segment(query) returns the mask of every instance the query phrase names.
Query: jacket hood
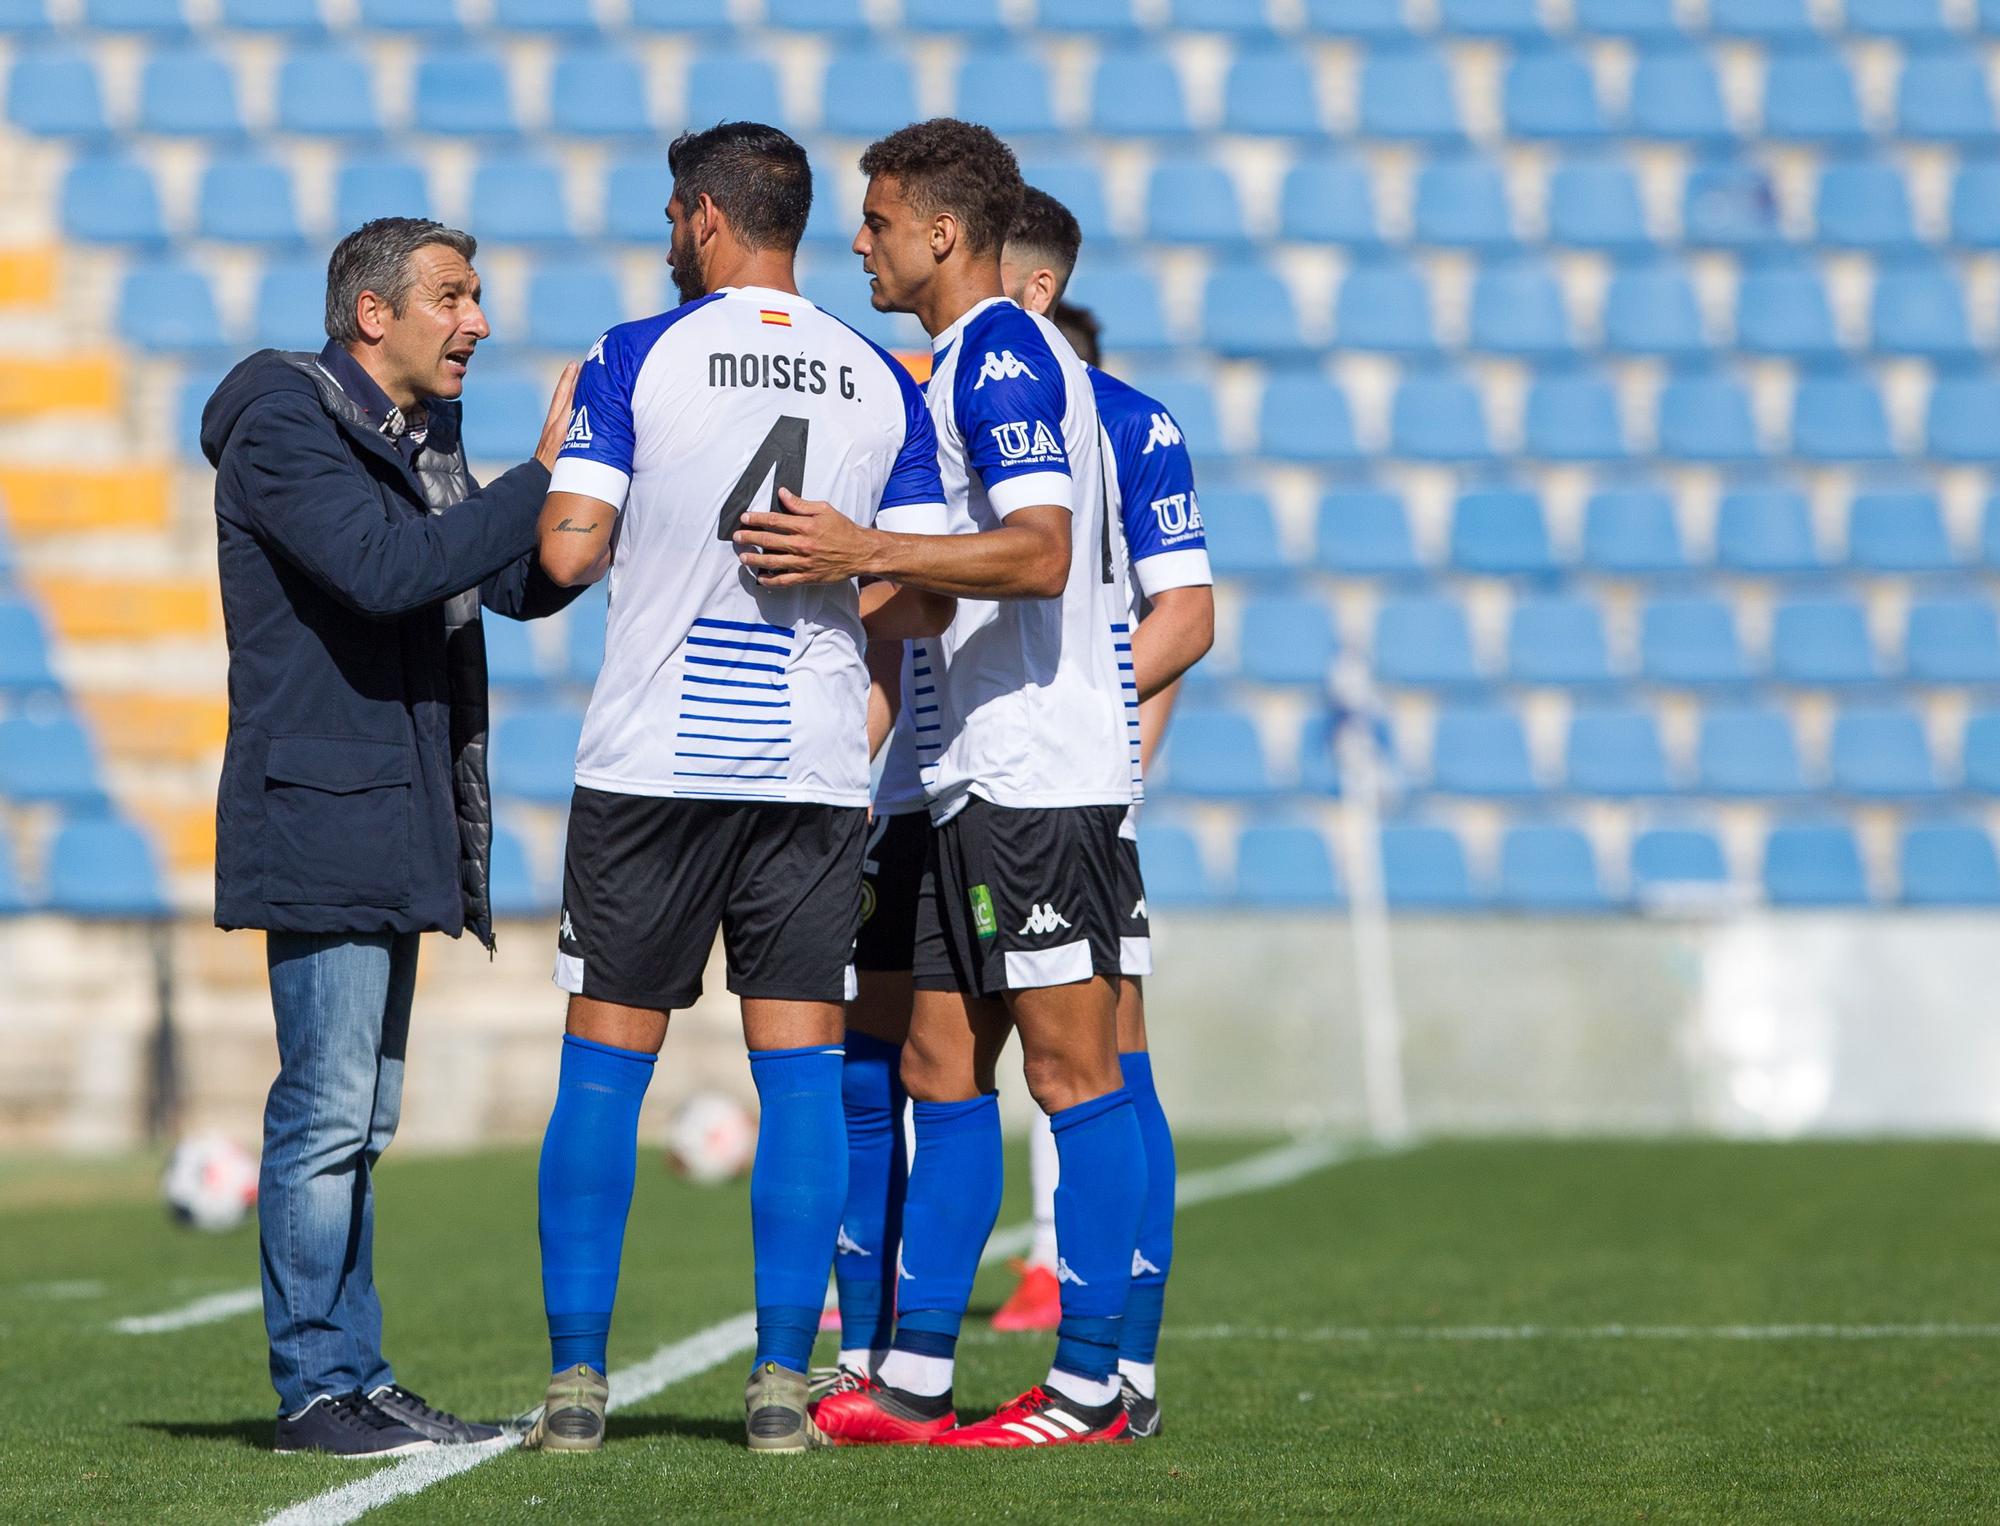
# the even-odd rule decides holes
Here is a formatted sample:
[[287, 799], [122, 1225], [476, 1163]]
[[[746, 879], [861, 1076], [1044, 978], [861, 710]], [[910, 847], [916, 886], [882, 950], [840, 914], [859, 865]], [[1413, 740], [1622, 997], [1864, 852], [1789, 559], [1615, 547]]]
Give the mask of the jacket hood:
[[256, 401], [277, 391], [301, 392], [319, 399], [320, 393], [311, 373], [312, 355], [268, 349], [256, 352], [237, 364], [222, 380], [204, 407], [199, 440], [203, 456], [213, 466], [219, 466], [222, 452], [240, 417]]

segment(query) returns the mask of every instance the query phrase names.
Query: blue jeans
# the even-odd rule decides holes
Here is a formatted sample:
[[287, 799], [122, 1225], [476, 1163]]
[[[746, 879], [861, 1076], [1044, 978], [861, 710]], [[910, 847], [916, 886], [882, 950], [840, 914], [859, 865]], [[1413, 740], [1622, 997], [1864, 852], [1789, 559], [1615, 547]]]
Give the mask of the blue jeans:
[[373, 1389], [394, 1379], [381, 1351], [381, 1311], [372, 1273], [372, 1168], [394, 1135], [400, 1112], [405, 1053], [420, 939], [418, 934], [312, 934], [269, 932], [266, 949], [281, 1066], [265, 1108], [259, 1203], [263, 1298], [272, 1380], [284, 1414], [295, 1413], [320, 1396]]

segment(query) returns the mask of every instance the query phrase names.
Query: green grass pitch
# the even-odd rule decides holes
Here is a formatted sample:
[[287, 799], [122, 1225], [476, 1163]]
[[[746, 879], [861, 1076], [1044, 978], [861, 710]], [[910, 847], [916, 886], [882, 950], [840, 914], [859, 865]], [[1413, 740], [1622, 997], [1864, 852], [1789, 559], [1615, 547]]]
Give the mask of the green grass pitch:
[[[1964, 1521], [2000, 1518], [2000, 1148], [1966, 1144], [1458, 1143], [1350, 1160], [1290, 1185], [1196, 1206], [1183, 1215], [1161, 1363], [1167, 1434], [1152, 1444], [1023, 1455], [851, 1451], [753, 1459], [740, 1446], [742, 1360], [732, 1360], [612, 1416], [608, 1449], [585, 1458], [509, 1454], [373, 1512], [369, 1522], [651, 1521], [666, 1519], [1241, 1519], [1689, 1521]], [[384, 1466], [271, 1456], [260, 1324], [253, 1313], [166, 1335], [119, 1335], [111, 1322], [248, 1285], [255, 1278], [254, 1230], [207, 1237], [171, 1227], [154, 1201], [149, 1167], [0, 1161], [0, 1521], [256, 1521]], [[380, 1273], [398, 1376], [429, 1397], [483, 1417], [514, 1414], [537, 1400], [546, 1370], [536, 1267], [531, 1153], [388, 1161], [380, 1176]], [[641, 1173], [612, 1353], [614, 1369], [743, 1310], [750, 1300], [745, 1190], [688, 1188], [649, 1160]], [[981, 1411], [1040, 1376], [1049, 1339], [991, 1336], [976, 1319], [959, 1372], [961, 1410]], [[1259, 1147], [1253, 1142], [1188, 1142], [1184, 1167], [1211, 1167]], [[989, 1309], [1006, 1287], [999, 1270], [983, 1277], [976, 1302]]]

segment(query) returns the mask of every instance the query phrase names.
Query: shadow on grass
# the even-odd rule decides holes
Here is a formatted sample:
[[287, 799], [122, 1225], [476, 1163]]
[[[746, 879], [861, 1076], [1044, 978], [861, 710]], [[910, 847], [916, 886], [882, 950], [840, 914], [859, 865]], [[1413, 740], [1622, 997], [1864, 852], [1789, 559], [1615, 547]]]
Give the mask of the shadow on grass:
[[135, 1421], [132, 1426], [181, 1439], [225, 1442], [266, 1452], [272, 1449], [274, 1434], [274, 1421], [268, 1418], [207, 1422], [177, 1421]]
[[742, 1419], [666, 1414], [625, 1415], [613, 1414], [606, 1419], [606, 1442], [611, 1445], [620, 1441], [659, 1437], [682, 1437], [699, 1440], [726, 1442], [741, 1448], [745, 1436]]

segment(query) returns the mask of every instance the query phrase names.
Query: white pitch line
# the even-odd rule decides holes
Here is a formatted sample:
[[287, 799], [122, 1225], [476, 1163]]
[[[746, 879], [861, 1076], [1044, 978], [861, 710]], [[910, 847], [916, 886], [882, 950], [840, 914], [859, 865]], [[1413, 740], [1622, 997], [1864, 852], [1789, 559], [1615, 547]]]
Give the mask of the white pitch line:
[[137, 1335], [168, 1333], [221, 1321], [260, 1310], [263, 1304], [260, 1288], [250, 1287], [205, 1296], [177, 1308], [150, 1315], [124, 1317], [114, 1321], [111, 1328], [119, 1333]]
[[[509, 1452], [517, 1438], [511, 1435], [481, 1446], [442, 1448], [408, 1457], [361, 1480], [328, 1491], [270, 1516], [264, 1526], [345, 1526], [379, 1506], [416, 1493]], [[703, 1374], [755, 1346], [755, 1314], [750, 1310], [661, 1348], [643, 1362], [610, 1373], [610, 1410], [644, 1401], [674, 1384]], [[1350, 1153], [1328, 1142], [1302, 1141], [1181, 1178], [1176, 1201], [1183, 1206], [1284, 1184], [1310, 1174]], [[1028, 1248], [1033, 1226], [1019, 1225], [994, 1233], [982, 1258], [982, 1266]]]

